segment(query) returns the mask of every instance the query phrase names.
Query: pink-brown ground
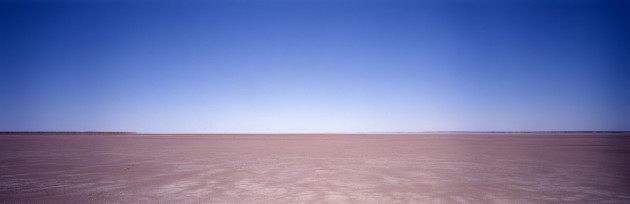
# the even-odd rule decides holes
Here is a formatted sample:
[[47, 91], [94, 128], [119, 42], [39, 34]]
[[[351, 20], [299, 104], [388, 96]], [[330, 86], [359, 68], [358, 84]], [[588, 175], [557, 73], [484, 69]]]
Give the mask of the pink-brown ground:
[[294, 135], [146, 135], [124, 134], [117, 135], [79, 134], [29, 134], [25, 135], [0, 135], [0, 203], [336, 203], [630, 203], [630, 136], [621, 134], [446, 134]]

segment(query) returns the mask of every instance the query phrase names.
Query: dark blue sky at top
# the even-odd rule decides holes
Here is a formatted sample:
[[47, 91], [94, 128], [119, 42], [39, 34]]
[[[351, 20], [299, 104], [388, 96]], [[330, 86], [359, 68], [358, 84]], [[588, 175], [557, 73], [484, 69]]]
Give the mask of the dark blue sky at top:
[[236, 1], [188, 2], [110, 1], [85, 2], [79, 1], [54, 2], [42, 1], [0, 3], [0, 131], [88, 131], [193, 132], [374, 132], [522, 130], [630, 130], [629, 35], [630, 6], [622, 1], [454, 1]]

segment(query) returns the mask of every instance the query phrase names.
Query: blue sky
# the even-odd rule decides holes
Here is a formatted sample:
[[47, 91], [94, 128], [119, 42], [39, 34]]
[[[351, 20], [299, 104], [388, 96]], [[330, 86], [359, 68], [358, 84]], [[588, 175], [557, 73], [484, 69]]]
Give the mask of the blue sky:
[[365, 132], [465, 131], [603, 130], [630, 130], [630, 73], [628, 61], [630, 6], [622, 1], [450, 1], [202, 1], [172, 2], [126, 1], [0, 2], [0, 131], [127, 131], [150, 132]]

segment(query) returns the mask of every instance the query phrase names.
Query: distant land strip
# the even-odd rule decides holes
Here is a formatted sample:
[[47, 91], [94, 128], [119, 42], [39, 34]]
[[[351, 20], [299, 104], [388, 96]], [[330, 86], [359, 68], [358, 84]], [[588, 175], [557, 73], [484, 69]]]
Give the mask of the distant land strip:
[[75, 135], [81, 134], [104, 135], [124, 135], [128, 134], [149, 135], [286, 135], [290, 134], [309, 135], [349, 135], [372, 134], [590, 134], [630, 134], [630, 131], [435, 131], [413, 132], [386, 132], [342, 133], [150, 133], [128, 132], [110, 132], [88, 131], [16, 131], [14, 132], [8, 131], [6, 132], [0, 132], [0, 135], [29, 135], [44, 134]]
[[428, 131], [424, 132], [384, 132], [382, 133], [397, 134], [411, 134], [432, 133], [630, 133], [630, 131]]
[[70, 134], [87, 134], [109, 135], [130, 134], [138, 134], [140, 133], [132, 132], [107, 132], [87, 131], [83, 132], [67, 131], [18, 131], [14, 132], [0, 132], [0, 135], [20, 135], [41, 134], [61, 134], [65, 135]]

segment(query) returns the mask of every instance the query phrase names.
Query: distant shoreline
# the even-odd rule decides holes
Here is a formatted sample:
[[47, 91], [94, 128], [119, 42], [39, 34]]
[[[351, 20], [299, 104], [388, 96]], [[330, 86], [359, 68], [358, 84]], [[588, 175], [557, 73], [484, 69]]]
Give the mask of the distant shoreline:
[[65, 131], [67, 132], [59, 131], [18, 131], [14, 132], [0, 132], [0, 135], [10, 135], [8, 134], [15, 135], [19, 135], [40, 134], [96, 134], [101, 135], [114, 134], [118, 135], [119, 134], [140, 134], [142, 133], [130, 132], [95, 132], [93, 131], [81, 132]]
[[0, 132], [0, 135], [28, 135], [47, 134], [70, 135], [86, 134], [91, 135], [410, 135], [417, 134], [421, 135], [428, 134], [630, 134], [630, 131], [437, 131], [415, 132], [375, 132], [353, 133], [150, 133], [128, 132], [105, 132], [87, 131], [83, 132], [67, 131], [18, 131], [12, 132]]

